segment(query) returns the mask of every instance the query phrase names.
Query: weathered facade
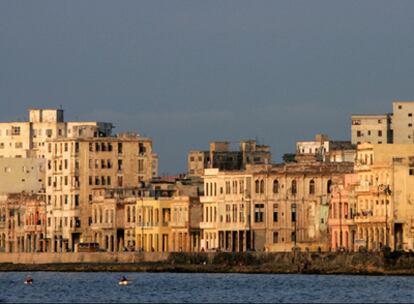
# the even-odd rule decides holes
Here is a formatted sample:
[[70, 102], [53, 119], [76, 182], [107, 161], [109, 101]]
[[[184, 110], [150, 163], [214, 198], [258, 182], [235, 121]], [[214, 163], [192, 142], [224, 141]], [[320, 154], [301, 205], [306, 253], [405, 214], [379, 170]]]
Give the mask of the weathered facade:
[[249, 164], [270, 164], [272, 160], [270, 148], [269, 146], [259, 145], [253, 140], [240, 141], [240, 146], [239, 151], [230, 151], [230, 143], [226, 141], [222, 142], [211, 142], [209, 151], [190, 151], [188, 155], [188, 172], [189, 176], [202, 176], [204, 173], [204, 169], [215, 168], [225, 171], [230, 170], [242, 170]]
[[356, 231], [356, 227], [354, 219], [357, 209], [357, 200], [355, 190], [358, 183], [357, 175], [353, 173], [351, 174], [345, 174], [342, 179], [333, 185], [329, 202], [329, 209], [330, 209], [328, 222], [328, 226], [330, 238], [330, 249], [333, 251], [339, 250], [352, 251], [359, 248], [355, 247]]
[[32, 194], [18, 193], [16, 194], [9, 194], [0, 196], [0, 252], [44, 252], [46, 249], [46, 207], [43, 194]]
[[29, 121], [25, 122], [8, 122], [0, 123], [0, 157], [11, 157], [24, 158], [28, 157], [45, 158], [46, 152], [46, 140], [62, 138], [75, 138], [81, 136], [95, 137], [110, 136], [113, 127], [111, 123], [99, 122], [64, 122], [64, 111], [61, 109], [29, 109]]
[[370, 250], [378, 250], [387, 245], [392, 249], [414, 250], [414, 206], [413, 202], [414, 176], [414, 145], [405, 144], [377, 145], [364, 144], [358, 146], [357, 159], [355, 169], [359, 184], [356, 189], [357, 197], [357, 213], [355, 218], [358, 234], [358, 239]]
[[318, 248], [325, 249], [329, 246], [328, 221], [329, 206], [328, 202], [333, 184], [342, 179], [344, 174], [353, 172], [353, 163], [327, 163], [315, 162], [290, 163], [262, 166], [249, 166], [245, 171], [233, 172], [228, 172], [216, 170], [206, 170], [204, 195], [201, 199], [203, 206], [203, 221], [200, 225], [202, 230], [202, 247], [206, 250], [244, 251], [248, 250], [265, 251], [290, 251], [294, 246], [312, 249]]
[[48, 234], [52, 251], [74, 251], [78, 242], [92, 242], [93, 236], [90, 226], [92, 222], [91, 204], [93, 196], [93, 191], [102, 188], [110, 189], [123, 188], [139, 188], [142, 182], [150, 181], [152, 177], [152, 140], [131, 134], [121, 134], [115, 137], [87, 138], [69, 138], [52, 140], [47, 142], [47, 149], [46, 158], [47, 162], [46, 175], [47, 182], [46, 191], [48, 218]]

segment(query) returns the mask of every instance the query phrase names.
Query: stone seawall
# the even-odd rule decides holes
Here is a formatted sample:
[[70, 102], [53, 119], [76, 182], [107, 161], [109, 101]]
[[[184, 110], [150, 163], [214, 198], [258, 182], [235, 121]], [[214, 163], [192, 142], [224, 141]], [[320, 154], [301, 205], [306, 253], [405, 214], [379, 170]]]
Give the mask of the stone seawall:
[[360, 274], [383, 275], [414, 275], [414, 253], [318, 253], [303, 252], [275, 253], [144, 253], [124, 252], [126, 253], [43, 253], [0, 254], [0, 271], [123, 271], [180, 272], [208, 272], [261, 273], [297, 273], [320, 274]]
[[147, 253], [125, 252], [114, 253], [104, 252], [97, 252], [95, 253], [0, 253], [0, 264], [4, 263], [19, 264], [56, 264], [65, 263], [63, 264], [72, 263], [129, 263], [152, 262], [158, 262], [167, 260], [170, 254], [166, 253]]

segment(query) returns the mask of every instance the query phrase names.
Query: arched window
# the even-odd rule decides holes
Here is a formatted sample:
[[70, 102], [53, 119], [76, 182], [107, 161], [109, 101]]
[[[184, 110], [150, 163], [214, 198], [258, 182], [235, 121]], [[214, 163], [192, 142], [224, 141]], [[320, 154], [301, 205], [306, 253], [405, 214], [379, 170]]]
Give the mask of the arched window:
[[260, 193], [260, 184], [259, 180], [256, 180], [255, 183], [255, 191], [256, 193]]
[[331, 192], [332, 185], [332, 181], [330, 180], [328, 180], [327, 185], [327, 193], [330, 194]]
[[264, 180], [261, 180], [260, 183], [260, 193], [264, 193]]
[[273, 185], [273, 193], [277, 194], [278, 192], [279, 194], [279, 184], [278, 180], [274, 180]]
[[297, 192], [297, 184], [296, 180], [292, 180], [291, 185], [291, 192], [292, 194], [296, 194]]
[[313, 180], [312, 179], [309, 183], [309, 194], [315, 194], [315, 181]]

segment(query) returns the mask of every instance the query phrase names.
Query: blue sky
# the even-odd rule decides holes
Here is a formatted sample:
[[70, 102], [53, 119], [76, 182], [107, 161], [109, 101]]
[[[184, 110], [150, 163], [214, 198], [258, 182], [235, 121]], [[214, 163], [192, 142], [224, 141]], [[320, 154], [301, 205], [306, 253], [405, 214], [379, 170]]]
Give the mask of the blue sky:
[[325, 133], [336, 139], [350, 139], [350, 116], [354, 113], [390, 113], [392, 99], [414, 100], [414, 34], [413, 1], [157, 1], [12, 1], [2, 0], [0, 7], [0, 121], [27, 118], [26, 109], [32, 107], [64, 107], [67, 120], [97, 120], [114, 122], [118, 131], [134, 131], [153, 138], [155, 150], [160, 154], [160, 173], [171, 174], [186, 171], [186, 153], [192, 149], [207, 149], [209, 140], [223, 140], [258, 139], [261, 143], [271, 145], [275, 161], [280, 161], [281, 154], [294, 151], [295, 141], [313, 138], [315, 133]]

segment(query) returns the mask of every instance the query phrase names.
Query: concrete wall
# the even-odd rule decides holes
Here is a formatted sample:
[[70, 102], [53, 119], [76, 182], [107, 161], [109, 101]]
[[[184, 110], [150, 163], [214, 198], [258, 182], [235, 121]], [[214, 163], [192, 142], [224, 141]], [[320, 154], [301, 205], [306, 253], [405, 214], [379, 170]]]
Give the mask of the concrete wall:
[[27, 264], [42, 264], [65, 263], [125, 263], [148, 262], [164, 261], [168, 259], [169, 253], [160, 253], [156, 252], [148, 253], [126, 252], [117, 253], [101, 252], [95, 253], [0, 253], [0, 263]]

